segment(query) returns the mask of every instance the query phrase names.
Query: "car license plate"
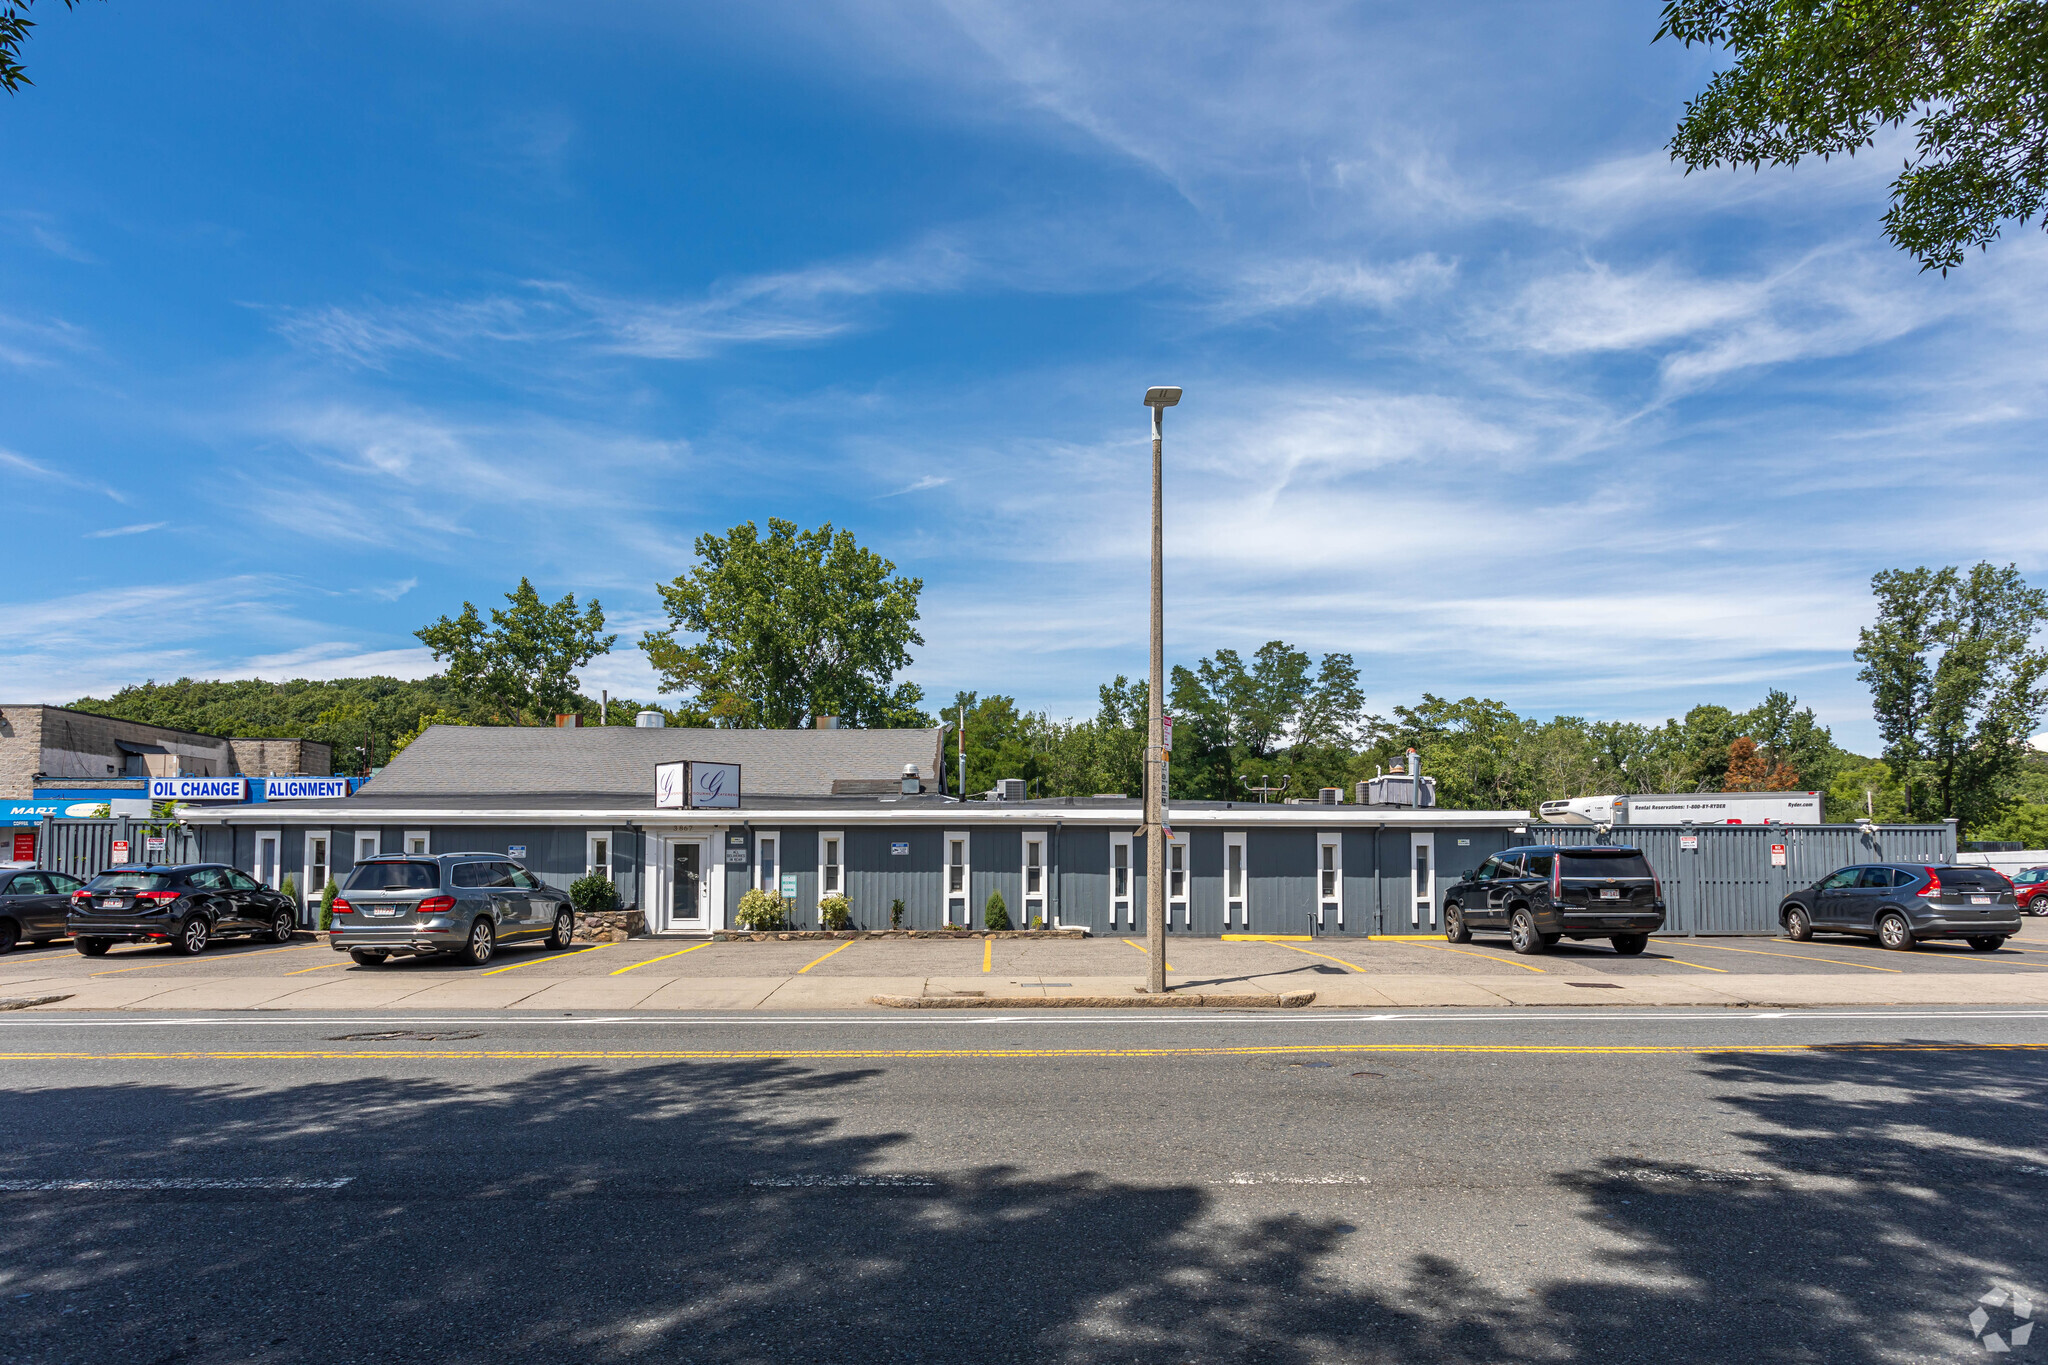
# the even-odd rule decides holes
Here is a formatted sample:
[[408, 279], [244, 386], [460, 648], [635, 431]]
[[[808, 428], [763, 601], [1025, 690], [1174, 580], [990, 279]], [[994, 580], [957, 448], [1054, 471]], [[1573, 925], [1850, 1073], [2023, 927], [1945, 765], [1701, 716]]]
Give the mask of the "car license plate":
[[98, 908], [105, 909], [126, 909], [129, 903], [126, 899], [107, 898], [102, 898], [97, 901]]
[[1988, 896], [1982, 896], [1972, 895], [1969, 903], [1987, 905], [1992, 903], [1992, 897]]
[[397, 915], [397, 907], [374, 907], [369, 909], [369, 915], [377, 917], [391, 917]]
[[1619, 899], [1622, 893], [1617, 889], [1602, 889], [1599, 894], [1602, 899]]

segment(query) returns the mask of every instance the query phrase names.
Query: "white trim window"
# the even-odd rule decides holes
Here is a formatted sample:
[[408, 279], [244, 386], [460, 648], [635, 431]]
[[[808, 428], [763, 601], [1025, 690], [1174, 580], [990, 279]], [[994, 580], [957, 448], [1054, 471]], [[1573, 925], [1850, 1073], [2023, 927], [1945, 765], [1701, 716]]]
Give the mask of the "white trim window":
[[1342, 850], [1341, 834], [1326, 831], [1317, 835], [1317, 925], [1325, 928], [1331, 921], [1340, 931], [1344, 926]]
[[1247, 835], [1243, 832], [1232, 832], [1224, 834], [1224, 927], [1226, 931], [1248, 931], [1250, 927], [1249, 912], [1249, 878], [1247, 854]]
[[818, 897], [820, 901], [829, 896], [845, 896], [845, 841], [843, 832], [819, 832], [818, 839]]
[[600, 875], [609, 880], [613, 879], [612, 866], [612, 836], [609, 830], [586, 831], [586, 875]]
[[1135, 867], [1132, 836], [1127, 833], [1114, 833], [1111, 837], [1109, 876], [1109, 929], [1116, 930], [1121, 922], [1125, 928], [1135, 928]]
[[1171, 931], [1177, 922], [1181, 930], [1189, 931], [1188, 862], [1189, 847], [1185, 835], [1178, 835], [1169, 841], [1167, 848], [1168, 862], [1167, 868], [1168, 886], [1167, 927]]
[[407, 855], [429, 856], [431, 847], [431, 836], [428, 830], [406, 830], [404, 834], [404, 850]]
[[781, 848], [779, 831], [757, 831], [755, 837], [756, 858], [755, 863], [755, 887], [771, 895], [779, 895], [780, 852]]
[[379, 856], [381, 849], [381, 831], [358, 831], [355, 836], [355, 849], [353, 861], [358, 863]]
[[306, 831], [304, 838], [303, 874], [300, 889], [301, 899], [309, 910], [318, 907], [326, 883], [332, 876], [332, 844], [331, 833], [327, 831]]
[[1035, 921], [1048, 919], [1048, 886], [1049, 870], [1046, 835], [1042, 830], [1024, 833], [1021, 869], [1022, 905], [1022, 921], [1020, 927], [1031, 928]]
[[254, 862], [256, 879], [264, 885], [276, 891], [281, 885], [281, 830], [262, 830], [256, 832]]
[[964, 831], [947, 831], [944, 836], [944, 923], [971, 927], [971, 871], [969, 834]]
[[1411, 833], [1411, 927], [1423, 927], [1426, 921], [1428, 928], [1435, 929], [1437, 922], [1435, 879], [1434, 840], [1433, 833]]

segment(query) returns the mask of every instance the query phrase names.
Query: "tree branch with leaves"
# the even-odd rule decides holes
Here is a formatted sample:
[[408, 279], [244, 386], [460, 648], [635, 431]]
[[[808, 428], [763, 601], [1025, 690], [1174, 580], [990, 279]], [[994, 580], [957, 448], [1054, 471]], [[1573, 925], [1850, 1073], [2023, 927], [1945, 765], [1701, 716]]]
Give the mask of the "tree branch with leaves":
[[507, 596], [508, 608], [492, 610], [487, 625], [467, 600], [457, 618], [443, 616], [414, 633], [445, 664], [450, 682], [505, 724], [543, 723], [546, 716], [579, 710], [579, 686], [573, 671], [608, 651], [618, 636], [602, 634], [605, 615], [596, 598], [580, 610], [573, 593], [546, 604], [525, 576]]

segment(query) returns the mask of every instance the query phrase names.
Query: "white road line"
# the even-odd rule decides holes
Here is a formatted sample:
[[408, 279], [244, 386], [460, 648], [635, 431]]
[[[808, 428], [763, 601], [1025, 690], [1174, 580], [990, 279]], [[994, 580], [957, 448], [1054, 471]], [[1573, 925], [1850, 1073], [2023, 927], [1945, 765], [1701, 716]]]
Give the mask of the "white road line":
[[351, 1183], [354, 1177], [197, 1177], [69, 1179], [0, 1179], [0, 1191], [188, 1191], [211, 1190], [314, 1190], [337, 1189]]
[[1323, 1176], [1268, 1173], [1238, 1172], [1228, 1176], [1222, 1183], [1230, 1185], [1362, 1185], [1372, 1183], [1367, 1177], [1355, 1175], [1331, 1175]]
[[936, 1187], [938, 1182], [929, 1178], [909, 1175], [875, 1175], [871, 1176], [795, 1176], [755, 1178], [748, 1181], [750, 1187], [769, 1188]]

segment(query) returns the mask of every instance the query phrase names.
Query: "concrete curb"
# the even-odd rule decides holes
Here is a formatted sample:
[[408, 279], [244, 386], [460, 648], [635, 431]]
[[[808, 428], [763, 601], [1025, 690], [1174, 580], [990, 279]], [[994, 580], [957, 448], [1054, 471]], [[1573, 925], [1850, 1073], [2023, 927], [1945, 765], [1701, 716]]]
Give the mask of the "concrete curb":
[[1312, 1003], [1317, 995], [1312, 991], [1298, 991], [1281, 994], [1186, 994], [1111, 996], [943, 996], [872, 996], [869, 1003], [888, 1008], [911, 1009], [981, 1009], [1066, 1008], [1115, 1009], [1138, 1008], [1302, 1008]]
[[70, 993], [30, 997], [0, 998], [0, 1011], [22, 1010], [61, 1002], [73, 998]]

